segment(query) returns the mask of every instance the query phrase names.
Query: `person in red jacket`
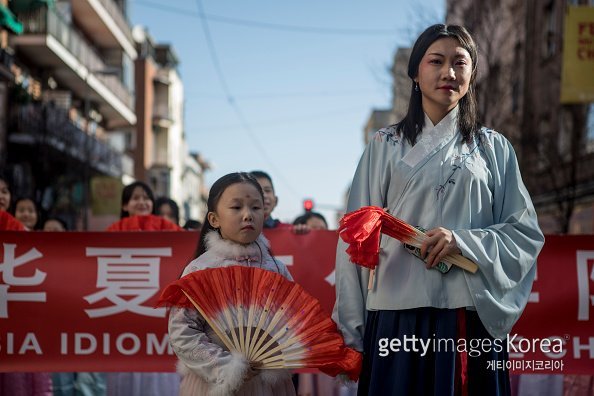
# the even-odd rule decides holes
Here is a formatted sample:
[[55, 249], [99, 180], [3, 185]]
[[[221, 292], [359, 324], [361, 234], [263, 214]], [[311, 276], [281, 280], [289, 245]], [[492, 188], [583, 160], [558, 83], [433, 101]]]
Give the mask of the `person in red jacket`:
[[122, 200], [120, 220], [112, 224], [106, 231], [177, 231], [182, 230], [182, 228], [166, 219], [155, 215], [155, 201], [153, 193], [148, 185], [139, 181], [137, 181], [126, 186], [122, 192]]
[[[140, 180], [126, 186], [122, 191], [121, 212], [121, 219], [110, 226], [106, 231], [182, 231], [182, 228], [163, 217], [155, 215], [155, 199], [151, 188]], [[178, 393], [180, 378], [176, 373], [138, 372], [112, 372], [107, 374], [107, 394], [111, 396], [130, 396], [139, 395], [146, 396], [173, 395]]]

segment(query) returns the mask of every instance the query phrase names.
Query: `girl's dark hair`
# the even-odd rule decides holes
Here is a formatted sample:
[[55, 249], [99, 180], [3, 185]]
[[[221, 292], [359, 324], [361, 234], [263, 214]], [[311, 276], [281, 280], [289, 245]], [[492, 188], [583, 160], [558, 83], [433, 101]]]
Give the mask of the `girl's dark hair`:
[[196, 258], [201, 255], [206, 251], [205, 240], [207, 234], [211, 231], [215, 230], [210, 223], [208, 219], [208, 213], [216, 211], [217, 204], [225, 190], [231, 185], [239, 183], [248, 183], [254, 186], [258, 191], [263, 199], [263, 192], [260, 185], [254, 176], [246, 172], [237, 172], [228, 174], [218, 179], [211, 187], [207, 203], [207, 212], [202, 227], [198, 244], [194, 258]]
[[127, 204], [130, 200], [136, 187], [141, 187], [146, 193], [149, 198], [152, 202], [153, 206], [152, 213], [155, 214], [155, 201], [153, 193], [150, 187], [145, 183], [140, 181], [136, 181], [124, 187], [122, 194], [121, 204], [122, 210], [121, 208], [120, 218], [129, 217], [129, 212], [124, 210], [123, 206]]
[[249, 173], [257, 179], [266, 179], [269, 181], [273, 191], [274, 193], [274, 187], [271, 176], [267, 173], [263, 171], [259, 170], [254, 170]]
[[179, 226], [179, 208], [176, 202], [170, 198], [166, 197], [160, 197], [158, 198], [157, 198], [154, 204], [154, 212], [158, 215], [160, 215], [160, 208], [161, 206], [166, 204], [170, 206], [172, 211], [173, 216], [175, 219], [175, 224]]
[[56, 216], [48, 216], [43, 223], [44, 226], [46, 222], [51, 221], [56, 221], [60, 223], [64, 229], [65, 231], [69, 231], [69, 229], [68, 225], [66, 221], [60, 217]]
[[474, 82], [476, 77], [478, 56], [476, 44], [468, 31], [463, 26], [453, 25], [436, 24], [429, 27], [420, 35], [413, 46], [408, 65], [408, 75], [413, 81], [407, 115], [396, 126], [398, 132], [404, 135], [410, 144], [414, 145], [419, 134], [424, 126], [424, 114], [422, 106], [422, 93], [414, 89], [414, 80], [418, 75], [419, 66], [424, 55], [432, 43], [442, 38], [455, 38], [463, 48], [469, 52], [472, 62], [472, 72], [468, 92], [459, 100], [458, 126], [463, 137], [463, 141], [470, 143], [479, 127], [477, 119], [477, 107], [474, 89]]
[[327, 221], [323, 215], [317, 212], [306, 212], [306, 213], [298, 217], [294, 220], [293, 225], [307, 224], [307, 221], [312, 218], [317, 218], [323, 221], [327, 228], [328, 226]]
[[183, 228], [187, 230], [201, 230], [201, 229], [203, 225], [200, 221], [192, 219], [188, 219], [184, 225]]

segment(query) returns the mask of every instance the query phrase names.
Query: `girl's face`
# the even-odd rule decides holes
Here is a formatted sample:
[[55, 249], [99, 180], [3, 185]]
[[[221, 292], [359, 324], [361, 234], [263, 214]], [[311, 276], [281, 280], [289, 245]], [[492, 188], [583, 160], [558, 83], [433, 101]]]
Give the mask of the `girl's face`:
[[11, 194], [5, 181], [0, 179], [0, 211], [7, 211], [10, 205]]
[[263, 191], [264, 199], [264, 208], [265, 218], [271, 215], [272, 211], [273, 211], [277, 204], [278, 200], [277, 196], [275, 194], [271, 181], [264, 177], [262, 178], [256, 178], [261, 187]]
[[435, 40], [427, 50], [419, 65], [417, 78], [415, 80], [419, 85], [422, 96], [422, 105], [424, 111], [428, 116], [435, 125], [451, 110], [456, 106], [461, 98], [465, 96], [469, 88], [473, 66], [469, 52], [461, 46], [457, 39], [448, 37]]
[[35, 205], [30, 199], [26, 199], [18, 202], [15, 209], [15, 218], [21, 222], [28, 230], [33, 230], [37, 222], [38, 218]]
[[169, 204], [165, 203], [158, 208], [158, 212], [159, 216], [163, 217], [171, 222], [175, 224], [177, 224], [177, 220], [174, 216], [174, 213], [172, 208]]
[[59, 221], [52, 219], [45, 221], [43, 228], [43, 231], [48, 231], [61, 232], [66, 231], [63, 225]]
[[244, 244], [248, 244], [254, 242], [262, 231], [264, 219], [263, 202], [262, 196], [255, 186], [249, 183], [236, 183], [227, 187], [222, 194], [216, 206], [216, 211], [208, 213], [208, 219], [211, 225], [215, 228], [219, 228], [222, 237], [237, 243]]
[[321, 219], [317, 217], [310, 217], [306, 222], [310, 229], [315, 230], [326, 230], [328, 229], [326, 223]]
[[123, 205], [123, 210], [128, 212], [130, 216], [141, 215], [151, 215], [153, 208], [153, 203], [146, 192], [142, 187], [138, 186], [134, 188], [132, 195], [130, 199], [127, 203]]

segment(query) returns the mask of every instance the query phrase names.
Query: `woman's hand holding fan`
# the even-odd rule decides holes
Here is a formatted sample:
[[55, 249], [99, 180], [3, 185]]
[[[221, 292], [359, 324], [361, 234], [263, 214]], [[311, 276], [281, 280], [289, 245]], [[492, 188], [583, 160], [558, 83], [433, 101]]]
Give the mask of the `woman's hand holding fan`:
[[[385, 234], [400, 241], [405, 244], [420, 248], [427, 236], [424, 232], [393, 216], [379, 207], [371, 206], [366, 206], [345, 215], [340, 221], [339, 232], [340, 237], [349, 245], [347, 252], [352, 262], [364, 266], [373, 270], [377, 266], [379, 257], [379, 248], [381, 233]], [[447, 263], [452, 264], [472, 273], [478, 271], [478, 266], [467, 258], [459, 254], [449, 254], [442, 259]]]
[[335, 376], [344, 372], [353, 380], [357, 380], [361, 368], [362, 358], [360, 353], [345, 346], [343, 339], [329, 315], [322, 310], [318, 301], [297, 284], [276, 273], [256, 268], [232, 266], [220, 268], [211, 268], [193, 272], [167, 286], [163, 292], [158, 304], [163, 304], [197, 309], [229, 350], [241, 352], [250, 362], [253, 368], [261, 369], [298, 368], [317, 368], [326, 373]]

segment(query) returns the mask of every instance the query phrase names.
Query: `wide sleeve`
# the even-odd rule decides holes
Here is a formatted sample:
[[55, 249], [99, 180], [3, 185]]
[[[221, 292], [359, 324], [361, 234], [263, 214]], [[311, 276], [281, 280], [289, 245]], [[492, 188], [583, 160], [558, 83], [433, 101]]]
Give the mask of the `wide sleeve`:
[[[351, 262], [346, 252], [347, 244], [339, 238], [337, 247], [335, 275], [336, 300], [332, 316], [344, 338], [346, 345], [359, 351], [363, 351], [363, 340], [365, 327], [367, 288], [369, 277], [369, 270]], [[387, 187], [389, 183], [389, 172], [383, 171], [388, 167], [383, 163], [386, 159], [386, 154], [381, 151], [387, 144], [383, 142], [378, 132], [366, 148], [357, 167], [352, 183], [347, 206], [347, 213], [364, 206], [373, 205], [385, 208], [386, 204], [385, 200]]]
[[169, 333], [170, 341], [174, 351], [182, 363], [197, 376], [207, 383], [212, 394], [221, 395], [234, 394], [242, 385], [250, 366], [245, 357], [239, 353], [226, 351], [220, 346], [212, 342], [207, 333], [208, 325], [196, 310], [172, 307], [169, 318]]
[[494, 337], [503, 338], [517, 321], [526, 305], [534, 278], [536, 269], [536, 259], [544, 243], [544, 237], [539, 227], [536, 212], [521, 177], [515, 153], [510, 143], [501, 135], [495, 133], [485, 151], [486, 158], [493, 180], [492, 224], [479, 229], [454, 230], [453, 234], [464, 256], [475, 262], [479, 267], [479, 271], [475, 274], [464, 273], [479, 315], [486, 328]]

